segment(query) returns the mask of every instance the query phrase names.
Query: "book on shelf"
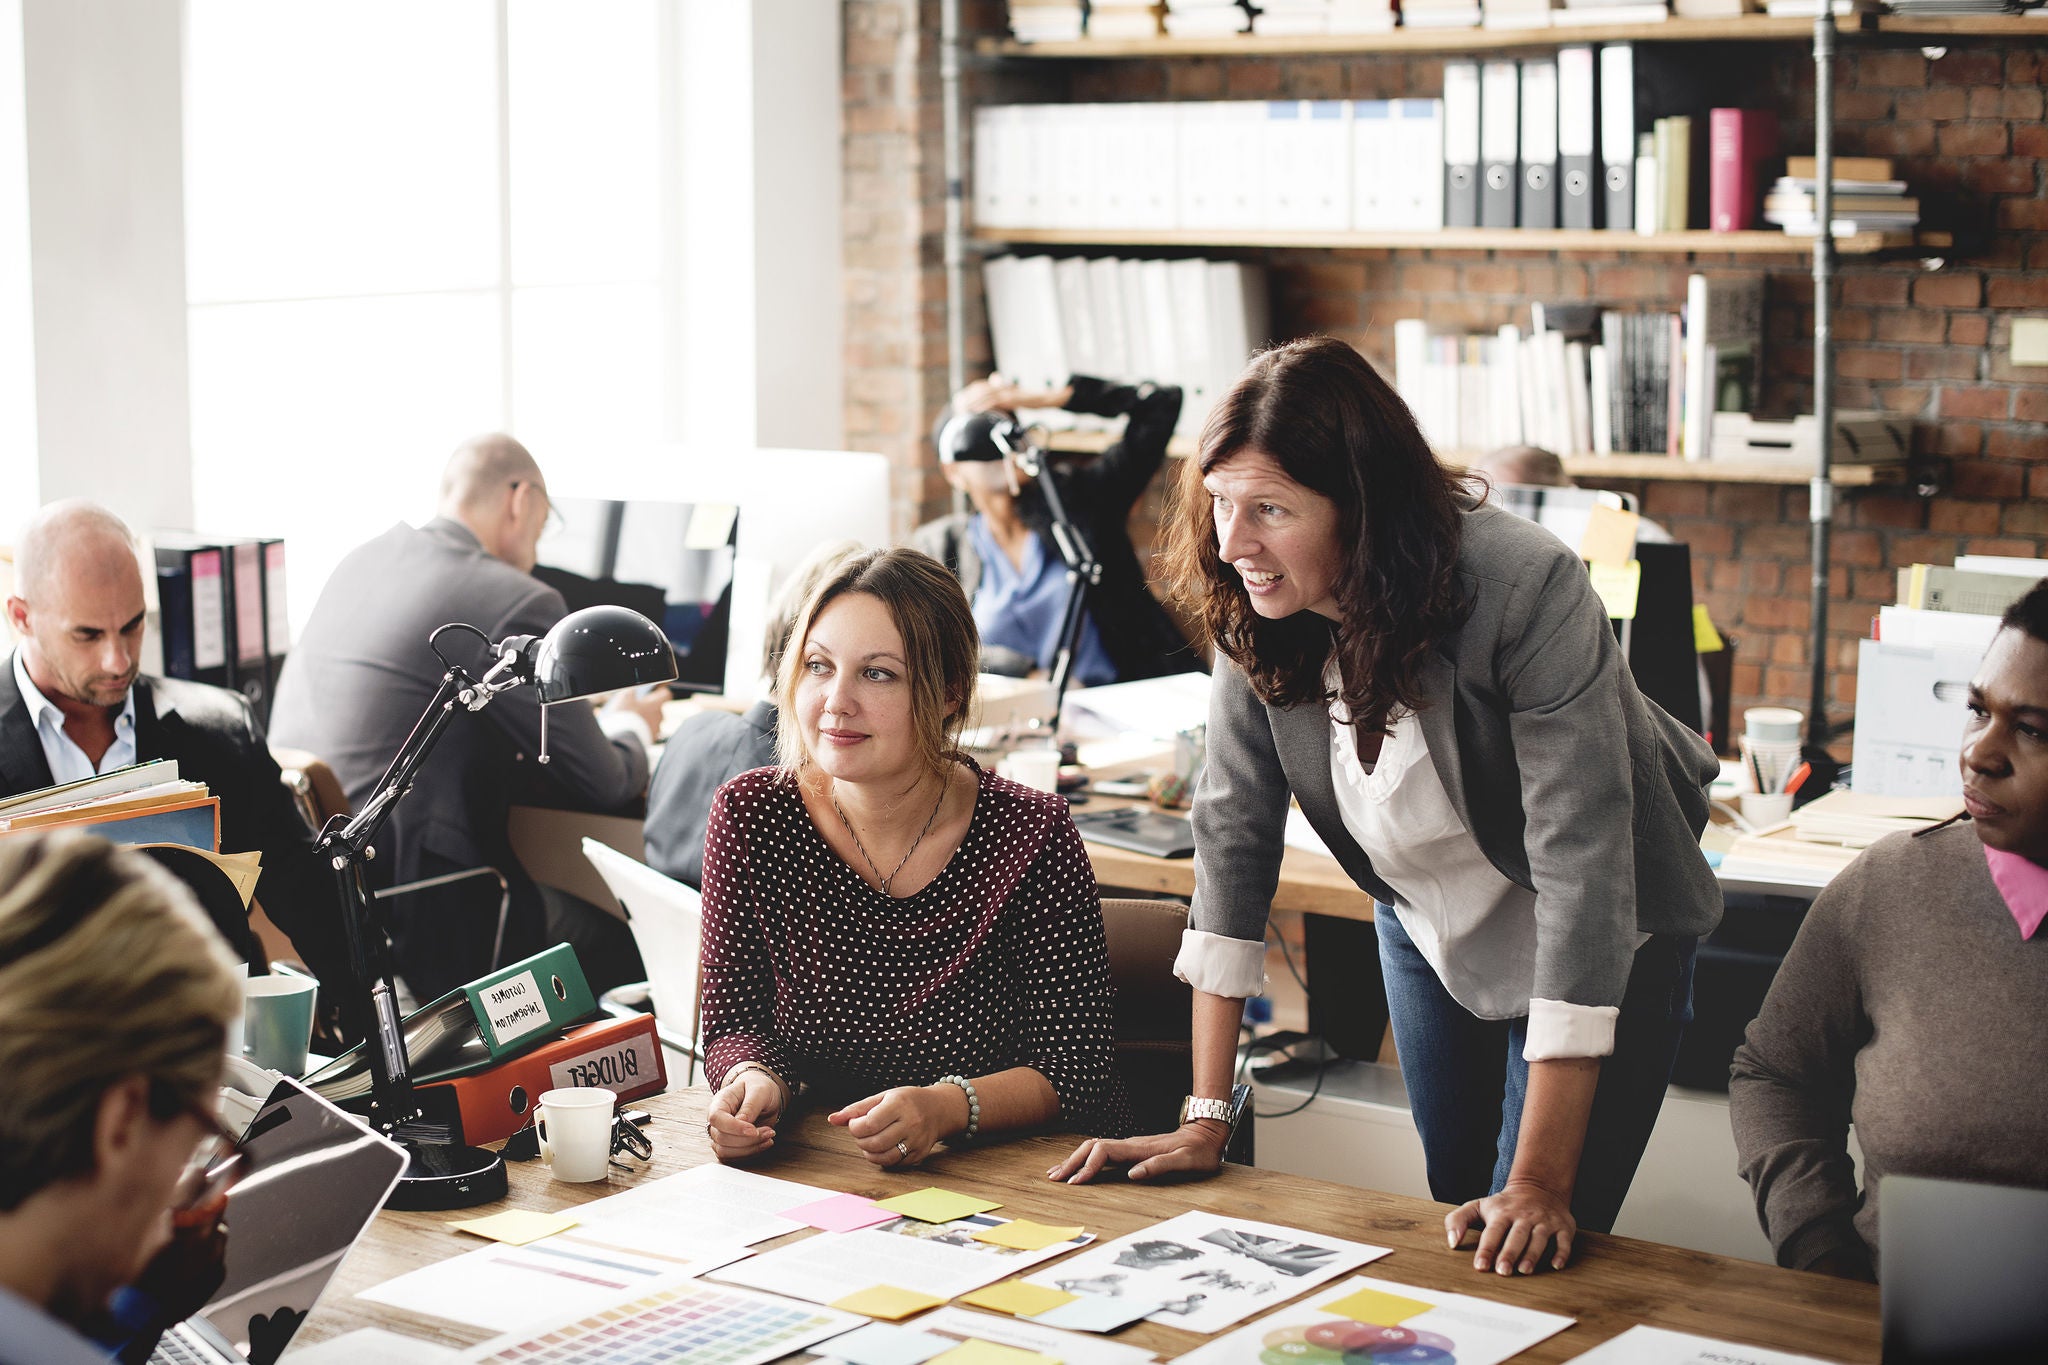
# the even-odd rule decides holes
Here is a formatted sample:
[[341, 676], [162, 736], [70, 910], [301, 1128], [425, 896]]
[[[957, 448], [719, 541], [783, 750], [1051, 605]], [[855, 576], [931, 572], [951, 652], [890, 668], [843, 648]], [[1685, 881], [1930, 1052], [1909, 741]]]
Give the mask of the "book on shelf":
[[1401, 0], [1401, 22], [1404, 27], [1423, 29], [1467, 28], [1480, 26], [1483, 19], [1483, 7], [1475, 0]]
[[1128, 39], [1155, 38], [1165, 33], [1162, 21], [1166, 6], [1154, 0], [1094, 0], [1090, 6], [1085, 35], [1092, 39]]
[[2000, 616], [2040, 582], [2039, 574], [2000, 574], [1976, 572], [1946, 566], [1918, 563], [1898, 570], [1898, 605], [1925, 611]]
[[1737, 17], [1747, 14], [1763, 13], [1763, 0], [1672, 0], [1671, 6], [1674, 17], [1690, 19], [1707, 19]]
[[1836, 19], [1849, 18], [1859, 14], [1881, 14], [1885, 7], [1884, 0], [1766, 0], [1766, 13], [1771, 17], [1811, 18], [1819, 15], [1823, 4], [1829, 5], [1829, 11]]
[[1659, 192], [1658, 232], [1686, 231], [1691, 224], [1695, 196], [1693, 190], [1696, 167], [1701, 164], [1693, 154], [1694, 120], [1687, 115], [1671, 115], [1657, 120], [1654, 125]]
[[1252, 33], [1270, 36], [1307, 36], [1323, 34], [1329, 31], [1329, 0], [1261, 0], [1254, 13]]
[[[1890, 158], [1853, 156], [1836, 156], [1831, 159], [1834, 182], [1838, 187], [1847, 181], [1888, 182], [1896, 179], [1895, 163]], [[1818, 160], [1812, 156], [1789, 156], [1786, 162], [1785, 177], [1813, 184], [1818, 178]]]
[[1334, 35], [1341, 35], [1390, 32], [1399, 24], [1399, 11], [1393, 0], [1331, 0], [1329, 15], [1329, 31]]
[[[406, 1016], [401, 1026], [411, 1080], [422, 1084], [472, 1074], [543, 1045], [564, 1028], [589, 1018], [599, 1009], [572, 947], [564, 942], [457, 988]], [[307, 1087], [334, 1103], [368, 1094], [373, 1084], [368, 1054], [359, 1044], [306, 1078]]]
[[1085, 9], [1079, 0], [1010, 0], [1008, 10], [1012, 35], [1020, 42], [1077, 41], [1083, 37]]
[[1764, 331], [1764, 279], [1758, 275], [1735, 279], [1715, 279], [1696, 273], [1689, 276], [1684, 328], [1685, 423], [1681, 452], [1686, 459], [1699, 460], [1711, 457], [1715, 421], [1720, 413], [1747, 413], [1755, 403]]
[[1561, 7], [1560, 0], [1482, 0], [1482, 27], [1490, 29], [1514, 30], [1548, 28], [1551, 24], [1553, 10]]
[[1761, 204], [1763, 167], [1778, 154], [1778, 128], [1775, 115], [1767, 110], [1716, 108], [1709, 114], [1709, 230], [1721, 232], [1749, 230], [1757, 223]]
[[1583, 27], [1613, 25], [1631, 25], [1663, 22], [1671, 17], [1664, 0], [1632, 0], [1628, 3], [1590, 6], [1572, 4], [1571, 0], [1566, 0], [1566, 6], [1550, 15], [1553, 27]]
[[1167, 0], [1168, 10], [1163, 19], [1167, 33], [1173, 37], [1203, 37], [1226, 36], [1250, 31], [1252, 17], [1249, 10], [1235, 0]]

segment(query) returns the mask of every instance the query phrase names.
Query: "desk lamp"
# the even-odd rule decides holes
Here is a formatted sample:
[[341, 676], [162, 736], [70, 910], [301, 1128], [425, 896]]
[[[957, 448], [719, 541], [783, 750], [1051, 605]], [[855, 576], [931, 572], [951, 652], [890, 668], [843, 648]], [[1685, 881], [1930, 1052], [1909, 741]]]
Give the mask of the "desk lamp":
[[[498, 1154], [445, 1141], [446, 1133], [422, 1123], [423, 1109], [414, 1096], [388, 949], [374, 922], [362, 868], [376, 855], [371, 842], [410, 787], [426, 758], [458, 711], [480, 711], [498, 695], [522, 686], [533, 685], [542, 704], [538, 763], [547, 764], [547, 707], [598, 693], [675, 679], [678, 665], [662, 629], [637, 612], [615, 606], [596, 606], [568, 614], [542, 637], [516, 635], [494, 644], [483, 631], [466, 624], [446, 624], [433, 631], [428, 643], [447, 668], [434, 697], [360, 811], [352, 817], [335, 816], [323, 827], [316, 847], [339, 877], [354, 994], [368, 1001], [366, 1050], [372, 1075], [370, 1124], [407, 1147], [411, 1160], [388, 1204], [397, 1209], [459, 1209], [503, 1197], [507, 1188], [506, 1170]], [[440, 650], [438, 640], [450, 631], [465, 631], [482, 639], [495, 662], [479, 679]]]
[[1051, 512], [1053, 541], [1068, 571], [1068, 591], [1051, 678], [1055, 701], [1050, 722], [1051, 733], [1057, 737], [1064, 697], [1084, 621], [1087, 597], [1100, 580], [1102, 569], [1089, 544], [1069, 516], [1046, 461], [1044, 448], [1031, 437], [1032, 430], [1009, 412], [990, 411], [953, 417], [942, 426], [937, 443], [941, 462], [990, 462], [1007, 458], [1014, 460], [1021, 471], [1033, 477]]

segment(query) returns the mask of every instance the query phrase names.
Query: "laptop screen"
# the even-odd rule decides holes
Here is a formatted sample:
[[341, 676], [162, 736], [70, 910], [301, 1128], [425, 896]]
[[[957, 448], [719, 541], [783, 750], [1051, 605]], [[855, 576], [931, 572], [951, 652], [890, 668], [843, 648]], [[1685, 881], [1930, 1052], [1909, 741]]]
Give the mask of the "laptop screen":
[[250, 1125], [242, 1145], [252, 1159], [252, 1171], [229, 1195], [226, 1219], [229, 1227], [225, 1282], [201, 1315], [255, 1365], [275, 1361], [318, 1299], [342, 1261], [387, 1200], [407, 1162], [404, 1150], [289, 1079], [280, 1082]]

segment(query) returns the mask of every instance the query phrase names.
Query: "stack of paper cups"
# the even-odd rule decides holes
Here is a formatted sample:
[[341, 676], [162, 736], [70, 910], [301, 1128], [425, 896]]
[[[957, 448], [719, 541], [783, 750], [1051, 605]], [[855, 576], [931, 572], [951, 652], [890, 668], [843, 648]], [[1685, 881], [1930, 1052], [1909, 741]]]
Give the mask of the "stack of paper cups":
[[1774, 824], [1786, 818], [1792, 803], [1785, 786], [1801, 763], [1801, 734], [1805, 718], [1799, 710], [1779, 707], [1752, 707], [1744, 711], [1745, 731], [1739, 743], [1751, 790], [1742, 803], [1745, 815], [1754, 824]]

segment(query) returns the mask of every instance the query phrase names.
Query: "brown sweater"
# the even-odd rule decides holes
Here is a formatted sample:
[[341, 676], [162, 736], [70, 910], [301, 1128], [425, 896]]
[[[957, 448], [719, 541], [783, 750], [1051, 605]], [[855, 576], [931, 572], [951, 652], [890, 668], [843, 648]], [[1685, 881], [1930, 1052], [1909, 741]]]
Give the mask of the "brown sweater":
[[[1739, 1161], [1781, 1265], [1803, 1269], [1829, 1254], [1855, 1254], [1859, 1239], [1877, 1266], [1881, 1180], [1892, 1172], [2048, 1188], [2048, 932], [2026, 941], [1992, 880], [1976, 832], [1966, 822], [1920, 838], [1892, 835], [1867, 851], [1817, 898], [1733, 1063], [1729, 1102]], [[1859, 1195], [1844, 1141], [1852, 1120], [1864, 1158], [1865, 1190]]]

